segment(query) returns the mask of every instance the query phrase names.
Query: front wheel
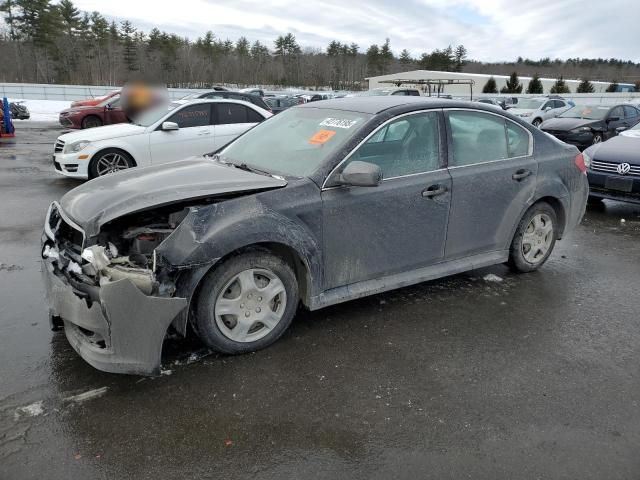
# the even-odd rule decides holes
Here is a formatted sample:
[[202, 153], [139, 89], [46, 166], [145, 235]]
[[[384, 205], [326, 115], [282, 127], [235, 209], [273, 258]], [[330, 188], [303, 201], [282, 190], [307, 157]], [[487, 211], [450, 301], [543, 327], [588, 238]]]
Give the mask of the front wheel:
[[91, 179], [113, 173], [133, 167], [135, 164], [132, 157], [125, 152], [117, 149], [106, 149], [96, 154], [89, 164], [89, 178]]
[[238, 354], [259, 350], [272, 344], [281, 336], [291, 323], [298, 305], [298, 286], [295, 274], [287, 262], [265, 250], [253, 250], [231, 258], [212, 270], [205, 279], [198, 296], [194, 325], [199, 337], [207, 346], [216, 351], [228, 354]]
[[102, 120], [99, 117], [91, 115], [83, 119], [81, 124], [82, 128], [83, 129], [94, 128], [102, 126], [103, 124]]
[[541, 124], [543, 119], [537, 118], [533, 120], [532, 125], [536, 127], [539, 127]]
[[548, 204], [543, 201], [534, 205], [525, 213], [518, 226], [510, 247], [509, 264], [514, 270], [521, 272], [530, 272], [538, 269], [545, 263], [554, 248], [557, 237], [557, 216], [555, 210]]

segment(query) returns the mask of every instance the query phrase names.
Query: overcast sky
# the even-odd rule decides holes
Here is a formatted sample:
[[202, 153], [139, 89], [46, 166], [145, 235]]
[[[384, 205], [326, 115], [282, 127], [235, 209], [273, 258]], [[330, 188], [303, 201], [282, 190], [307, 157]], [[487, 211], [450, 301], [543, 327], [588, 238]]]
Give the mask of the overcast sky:
[[397, 54], [405, 47], [416, 57], [422, 52], [462, 43], [468, 48], [470, 58], [487, 61], [514, 60], [519, 56], [532, 58], [611, 57], [640, 61], [640, 0], [609, 0], [605, 2], [590, 0], [371, 0], [364, 1], [328, 0], [274, 0], [270, 1], [230, 0], [75, 0], [76, 6], [87, 11], [99, 10], [103, 15], [119, 20], [127, 18], [146, 32], [155, 27], [194, 39], [211, 29], [219, 38], [235, 40], [244, 34], [250, 41], [260, 40], [272, 48], [274, 38], [281, 33], [293, 32], [301, 46], [325, 48], [328, 42], [334, 39], [347, 43], [356, 42], [363, 52], [371, 43], [382, 44], [386, 36], [390, 38], [392, 48]]

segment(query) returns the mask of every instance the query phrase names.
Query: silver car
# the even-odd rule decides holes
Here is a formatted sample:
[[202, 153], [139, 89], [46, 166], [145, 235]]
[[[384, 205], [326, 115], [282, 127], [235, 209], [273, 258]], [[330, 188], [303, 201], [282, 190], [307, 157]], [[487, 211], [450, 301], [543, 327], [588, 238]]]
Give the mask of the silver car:
[[519, 117], [537, 127], [544, 121], [556, 117], [575, 105], [572, 101], [558, 98], [537, 97], [525, 98], [520, 99], [516, 107], [509, 109], [509, 113], [513, 114]]

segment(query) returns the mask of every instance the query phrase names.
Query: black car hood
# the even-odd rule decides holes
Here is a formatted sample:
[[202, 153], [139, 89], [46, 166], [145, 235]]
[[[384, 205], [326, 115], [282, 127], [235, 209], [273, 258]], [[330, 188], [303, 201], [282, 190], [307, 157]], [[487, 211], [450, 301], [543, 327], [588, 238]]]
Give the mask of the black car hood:
[[85, 230], [87, 237], [95, 236], [105, 223], [128, 214], [179, 202], [238, 192], [248, 192], [283, 187], [287, 184], [285, 180], [242, 170], [237, 168], [223, 165], [203, 157], [194, 158], [143, 168], [135, 168], [92, 180], [72, 190], [62, 197], [60, 205], [67, 216]]
[[616, 136], [589, 149], [587, 153], [594, 159], [603, 161], [623, 163], [624, 162], [634, 165], [640, 165], [640, 138], [629, 137], [625, 136]]
[[602, 126], [602, 120], [594, 120], [574, 118], [554, 118], [546, 121], [541, 125], [541, 129], [546, 130], [563, 131], [567, 131], [584, 126], [597, 127]]

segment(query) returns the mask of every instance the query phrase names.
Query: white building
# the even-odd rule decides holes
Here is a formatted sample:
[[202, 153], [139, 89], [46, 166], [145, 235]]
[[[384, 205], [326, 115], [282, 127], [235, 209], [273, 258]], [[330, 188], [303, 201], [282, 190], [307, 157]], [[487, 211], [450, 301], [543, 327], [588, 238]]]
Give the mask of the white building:
[[[491, 76], [495, 79], [498, 91], [505, 86], [509, 76], [501, 75], [476, 74], [472, 73], [418, 70], [410, 71], [367, 78], [370, 89], [378, 87], [390, 86], [390, 84], [380, 82], [387, 80], [468, 80], [473, 80], [473, 94], [474, 98], [482, 94], [482, 89]], [[443, 87], [442, 94], [458, 96], [470, 96], [470, 87], [466, 84], [451, 84]], [[540, 78], [545, 94], [548, 94], [557, 79]], [[596, 93], [604, 93], [610, 84], [609, 82], [592, 81]], [[575, 93], [580, 80], [564, 79], [572, 93]], [[519, 77], [519, 81], [523, 86], [523, 95], [532, 77]], [[633, 91], [633, 85], [619, 85], [619, 91]], [[403, 86], [410, 86], [410, 83], [403, 83]], [[435, 87], [432, 87], [432, 92], [436, 92]], [[423, 85], [425, 93], [428, 88]]]

